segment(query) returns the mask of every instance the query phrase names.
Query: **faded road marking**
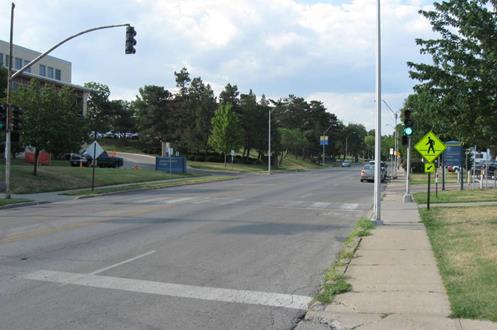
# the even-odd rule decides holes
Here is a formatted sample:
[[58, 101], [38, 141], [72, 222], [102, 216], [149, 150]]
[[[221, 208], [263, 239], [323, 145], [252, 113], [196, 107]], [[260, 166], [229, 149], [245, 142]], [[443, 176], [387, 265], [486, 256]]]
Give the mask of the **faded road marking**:
[[115, 264], [102, 268], [90, 273], [90, 275], [95, 275], [122, 265], [138, 259], [143, 257], [147, 256], [156, 252], [155, 250], [152, 250], [145, 253], [134, 257]]
[[42, 270], [22, 276], [26, 279], [56, 283], [77, 285], [98, 288], [110, 289], [166, 296], [235, 303], [249, 304], [293, 309], [306, 310], [312, 298], [307, 296], [294, 295], [255, 291], [241, 290], [185, 285], [114, 277], [88, 274], [84, 274]]

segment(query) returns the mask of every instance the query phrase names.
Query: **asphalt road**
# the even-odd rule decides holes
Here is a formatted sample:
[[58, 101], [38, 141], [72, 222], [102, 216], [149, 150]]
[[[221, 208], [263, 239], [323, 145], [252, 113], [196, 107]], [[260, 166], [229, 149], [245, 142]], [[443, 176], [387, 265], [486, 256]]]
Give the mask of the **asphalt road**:
[[331, 263], [341, 244], [359, 217], [366, 214], [371, 205], [373, 185], [359, 182], [358, 168], [280, 174], [243, 176], [238, 180], [63, 202], [0, 211], [0, 317], [1, 329], [291, 329], [320, 285], [323, 270]]

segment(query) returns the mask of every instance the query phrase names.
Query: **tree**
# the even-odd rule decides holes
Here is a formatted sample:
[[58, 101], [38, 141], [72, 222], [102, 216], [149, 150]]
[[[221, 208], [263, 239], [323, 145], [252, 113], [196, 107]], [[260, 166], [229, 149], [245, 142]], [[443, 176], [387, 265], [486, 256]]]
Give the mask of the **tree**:
[[[415, 88], [417, 96], [408, 100], [415, 114], [423, 111], [424, 115], [416, 116], [419, 121], [430, 121], [423, 126], [429, 126], [438, 123], [443, 123], [443, 132], [467, 144], [478, 144], [486, 146], [497, 146], [497, 136], [494, 131], [497, 126], [497, 45], [495, 41], [497, 33], [497, 14], [496, 1], [484, 0], [448, 0], [434, 3], [433, 10], [419, 12], [430, 21], [434, 31], [438, 34], [439, 38], [424, 40], [417, 38], [416, 42], [421, 48], [421, 53], [431, 55], [433, 64], [426, 64], [409, 62], [410, 76], [421, 82]], [[426, 108], [431, 110], [426, 114]]]
[[38, 80], [33, 79], [29, 85], [20, 87], [13, 95], [13, 102], [23, 109], [23, 140], [25, 144], [35, 148], [35, 159], [33, 171], [33, 175], [37, 176], [37, 163], [39, 154], [41, 150], [57, 154], [62, 152], [77, 151], [84, 140], [88, 133], [86, 123], [81, 113], [82, 105], [71, 89], [65, 88], [58, 91], [51, 87], [47, 86], [42, 86]]
[[209, 137], [209, 144], [215, 151], [224, 154], [224, 163], [226, 167], [226, 155], [232, 150], [236, 150], [242, 145], [241, 130], [236, 115], [233, 113], [231, 104], [221, 104], [215, 113], [212, 119], [212, 126], [211, 133]]
[[137, 127], [136, 116], [133, 108], [130, 102], [122, 100], [114, 100], [110, 102], [110, 107], [112, 115], [112, 121], [111, 119], [112, 129], [115, 131], [124, 133], [133, 132], [137, 132]]
[[167, 90], [160, 86], [148, 85], [139, 89], [139, 95], [136, 100], [132, 102], [132, 106], [136, 109], [140, 131], [145, 138], [149, 138], [153, 141], [177, 141], [177, 135], [174, 126], [175, 124], [173, 118], [175, 111], [177, 107], [173, 99], [173, 95]]
[[110, 90], [107, 85], [95, 82], [88, 82], [83, 85], [90, 90], [87, 106], [88, 110], [88, 118], [90, 122], [90, 129], [95, 132], [105, 132], [111, 129], [112, 109], [109, 99], [110, 94]]

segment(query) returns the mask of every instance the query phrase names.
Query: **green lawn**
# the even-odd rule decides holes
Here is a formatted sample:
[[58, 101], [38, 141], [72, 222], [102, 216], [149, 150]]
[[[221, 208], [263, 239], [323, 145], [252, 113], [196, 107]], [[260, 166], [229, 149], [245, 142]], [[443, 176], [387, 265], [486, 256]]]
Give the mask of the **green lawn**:
[[[427, 184], [428, 180], [428, 174], [411, 174], [410, 177], [410, 183], [413, 184]], [[445, 182], [448, 183], [457, 183], [457, 174], [453, 173], [446, 173]], [[440, 186], [442, 183], [442, 175], [443, 174], [439, 173], [438, 182]], [[434, 186], [435, 182], [435, 177], [434, 173], [432, 173], [431, 178], [431, 182]]]
[[[267, 164], [250, 164], [234, 163], [228, 162], [225, 168], [224, 163], [209, 162], [187, 161], [188, 165], [194, 168], [203, 169], [223, 171], [228, 171], [248, 173], [249, 172], [253, 173], [256, 172], [267, 172]], [[322, 166], [301, 159], [297, 159], [292, 155], [288, 155], [284, 160], [280, 167], [272, 167], [272, 171], [276, 171], [280, 170], [285, 171], [300, 171], [305, 170], [322, 168]]]
[[[54, 191], [91, 187], [92, 169], [66, 166], [39, 166], [37, 176], [32, 176], [32, 165], [12, 165], [11, 178], [11, 188], [13, 193], [32, 193]], [[163, 180], [171, 178], [168, 173], [158, 171], [142, 169], [138, 170], [128, 169], [96, 168], [96, 173], [95, 182], [96, 186], [159, 180]], [[5, 171], [4, 164], [0, 164], [0, 180], [4, 180]], [[184, 175], [177, 175], [173, 174], [172, 178], [184, 177]]]
[[23, 203], [29, 202], [29, 200], [23, 199], [0, 199], [0, 207], [8, 205]]
[[103, 139], [98, 141], [100, 145], [104, 148], [105, 151], [109, 152], [113, 151], [133, 153], [144, 154], [140, 147], [141, 147], [139, 141], [135, 140], [130, 140], [110, 139]]
[[459, 318], [486, 319], [497, 322], [497, 206], [486, 206], [484, 207], [434, 208], [430, 210], [420, 209], [420, 213], [425, 224], [450, 301], [453, 316]]
[[[430, 203], [452, 203], [467, 202], [490, 201], [497, 201], [497, 189], [487, 189], [483, 190], [476, 190], [438, 191], [438, 197], [435, 196], [435, 192], [432, 191], [430, 198]], [[427, 192], [420, 192], [414, 193], [414, 197], [417, 203], [423, 204], [427, 202]]]

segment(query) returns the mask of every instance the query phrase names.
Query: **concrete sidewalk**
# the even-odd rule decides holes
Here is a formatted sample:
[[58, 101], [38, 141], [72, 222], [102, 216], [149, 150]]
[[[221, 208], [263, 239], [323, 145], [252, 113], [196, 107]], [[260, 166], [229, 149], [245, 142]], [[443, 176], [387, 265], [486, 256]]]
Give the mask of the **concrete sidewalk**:
[[400, 179], [388, 184], [382, 203], [382, 219], [385, 224], [373, 230], [372, 235], [364, 238], [347, 271], [348, 280], [352, 285], [352, 291], [344, 294], [338, 295], [330, 305], [320, 308], [311, 308], [296, 329], [459, 329], [497, 329], [497, 323], [482, 321], [448, 318], [451, 312], [447, 295], [439, 273], [429, 240], [424, 226], [420, 221], [416, 203], [403, 204], [399, 187], [405, 183]]

